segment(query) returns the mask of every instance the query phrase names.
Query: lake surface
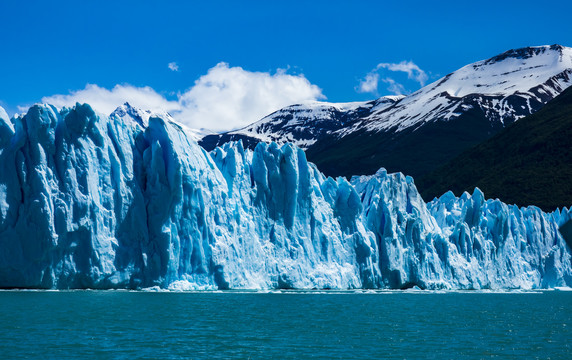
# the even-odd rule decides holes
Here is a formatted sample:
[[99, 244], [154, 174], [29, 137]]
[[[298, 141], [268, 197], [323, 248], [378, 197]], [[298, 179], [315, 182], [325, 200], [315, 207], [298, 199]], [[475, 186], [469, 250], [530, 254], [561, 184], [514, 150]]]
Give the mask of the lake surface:
[[12, 359], [27, 358], [64, 359], [68, 358], [139, 359], [221, 359], [236, 358], [247, 359], [290, 358], [341, 359], [572, 359], [572, 292], [558, 291], [514, 293], [447, 292], [321, 292], [238, 293], [234, 292], [163, 293], [108, 291], [76, 291], [56, 292], [34, 291], [0, 291], [0, 358]]

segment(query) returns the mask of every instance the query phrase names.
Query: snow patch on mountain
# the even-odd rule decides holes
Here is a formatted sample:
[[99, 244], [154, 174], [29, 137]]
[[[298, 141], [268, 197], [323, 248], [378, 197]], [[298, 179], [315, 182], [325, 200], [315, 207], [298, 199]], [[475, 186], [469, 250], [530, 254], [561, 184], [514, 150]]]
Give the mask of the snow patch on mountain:
[[280, 144], [291, 143], [305, 150], [312, 145], [320, 138], [346, 126], [375, 109], [382, 109], [400, 100], [403, 96], [386, 96], [375, 101], [363, 102], [337, 103], [319, 102], [318, 101], [292, 105], [277, 111], [254, 123], [244, 128], [223, 134], [229, 137], [237, 136], [245, 136], [269, 143], [274, 142]]
[[[508, 95], [518, 92], [525, 93], [540, 84], [544, 84], [553, 77], [572, 68], [572, 49], [560, 46], [542, 46], [511, 50], [487, 60], [480, 61], [457, 70], [432, 89], [439, 87], [439, 91], [444, 90], [454, 97], [461, 97], [477, 93], [487, 95]], [[554, 89], [546, 88], [542, 91], [551, 92], [552, 97], [559, 94]]]
[[340, 136], [362, 129], [373, 131], [392, 129], [399, 131], [412, 127], [416, 127], [428, 121], [445, 121], [458, 116], [471, 107], [480, 107], [491, 120], [503, 122], [508, 119], [513, 121], [535, 112], [542, 105], [559, 94], [572, 84], [572, 49], [556, 45], [551, 46], [532, 47], [508, 51], [495, 57], [468, 65], [444, 77], [406, 97], [394, 106], [375, 110], [363, 120], [339, 131]]

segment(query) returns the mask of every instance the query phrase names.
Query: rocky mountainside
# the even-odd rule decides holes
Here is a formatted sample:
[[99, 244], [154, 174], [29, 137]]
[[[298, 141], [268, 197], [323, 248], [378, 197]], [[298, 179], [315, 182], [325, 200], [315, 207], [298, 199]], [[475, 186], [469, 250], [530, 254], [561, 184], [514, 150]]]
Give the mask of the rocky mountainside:
[[315, 102], [292, 105], [279, 110], [240, 130], [219, 134], [212, 134], [204, 137], [201, 141], [201, 145], [209, 150], [230, 141], [242, 140], [247, 146], [253, 147], [260, 141], [269, 143], [274, 142], [281, 144], [289, 142], [303, 149], [307, 149], [324, 137], [331, 133], [345, 128], [367, 116], [375, 109], [391, 106], [404, 97], [402, 96], [386, 96], [373, 101], [366, 102], [340, 103]]
[[491, 197], [499, 198], [505, 202], [517, 204], [521, 206], [536, 205], [548, 211], [572, 205], [572, 119], [572, 88], [569, 88], [533, 115], [528, 116], [509, 126], [490, 139], [464, 152], [443, 166], [418, 180], [417, 184], [423, 197], [428, 200], [449, 190], [458, 194], [478, 187]]
[[[241, 139], [250, 147], [261, 141], [294, 142], [306, 150], [308, 158], [316, 164], [326, 175], [343, 175], [347, 177], [359, 174], [372, 174], [382, 166], [391, 171], [399, 171], [415, 176], [423, 175], [439, 167], [463, 151], [489, 138], [515, 121], [537, 111], [572, 84], [572, 49], [557, 45], [511, 50], [491, 58], [468, 65], [405, 97], [380, 98], [375, 102], [351, 104], [325, 104], [297, 105], [280, 110], [256, 123], [243, 129], [223, 134], [205, 136], [199, 143], [209, 150], [227, 141]], [[303, 114], [303, 121], [299, 120], [298, 114]]]

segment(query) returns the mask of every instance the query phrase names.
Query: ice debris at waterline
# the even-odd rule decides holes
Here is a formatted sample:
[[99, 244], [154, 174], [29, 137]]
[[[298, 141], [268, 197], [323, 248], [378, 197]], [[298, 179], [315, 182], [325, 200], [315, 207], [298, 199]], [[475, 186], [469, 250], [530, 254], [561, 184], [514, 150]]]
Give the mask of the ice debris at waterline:
[[10, 119], [0, 110], [0, 287], [51, 288], [139, 288], [156, 287], [173, 289], [366, 288], [494, 289], [517, 288], [529, 289], [572, 285], [571, 253], [557, 229], [572, 217], [568, 209], [547, 214], [535, 207], [521, 208], [485, 198], [478, 189], [457, 199], [451, 192], [425, 205], [411, 178], [381, 170], [373, 176], [354, 177], [351, 182], [324, 177], [306, 158], [303, 151], [291, 145], [259, 144], [253, 152], [244, 150], [241, 143], [231, 143], [207, 153], [167, 116], [154, 116], [123, 107], [108, 117], [94, 113], [89, 105], [79, 105], [59, 111], [49, 105], [34, 105], [26, 115]]

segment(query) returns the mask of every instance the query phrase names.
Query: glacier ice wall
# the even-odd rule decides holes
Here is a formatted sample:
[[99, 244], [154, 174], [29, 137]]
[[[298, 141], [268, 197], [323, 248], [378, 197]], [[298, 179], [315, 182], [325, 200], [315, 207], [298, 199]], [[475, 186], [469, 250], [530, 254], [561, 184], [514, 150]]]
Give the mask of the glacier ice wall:
[[34, 105], [26, 115], [10, 119], [0, 110], [0, 287], [55, 288], [143, 288], [155, 286], [174, 289], [362, 288], [402, 288], [409, 287], [457, 289], [538, 288], [572, 285], [571, 254], [557, 228], [572, 217], [567, 208], [547, 215], [535, 207], [521, 208], [486, 199], [479, 190], [456, 198], [451, 192], [425, 205], [411, 178], [381, 170], [375, 175], [350, 180], [326, 178], [306, 158], [303, 151], [291, 145], [259, 144], [254, 151], [246, 151], [240, 143], [231, 143], [207, 154], [183, 129], [165, 116], [142, 116], [135, 111], [118, 111], [108, 117], [96, 113], [86, 104], [59, 111], [48, 105]]
[[416, 189], [412, 178], [398, 174], [388, 174], [382, 169], [372, 177], [355, 177], [351, 182], [361, 195], [364, 208], [363, 219], [366, 228], [375, 234], [376, 251], [379, 255], [382, 287], [398, 288], [417, 286], [424, 288], [484, 289], [545, 288], [568, 285], [572, 283], [571, 258], [570, 251], [557, 228], [572, 216], [567, 209], [549, 214], [544, 213], [537, 207], [520, 208], [507, 205], [498, 200], [485, 200], [483, 193], [477, 188], [472, 195], [465, 193], [457, 199], [451, 191], [425, 205]]

